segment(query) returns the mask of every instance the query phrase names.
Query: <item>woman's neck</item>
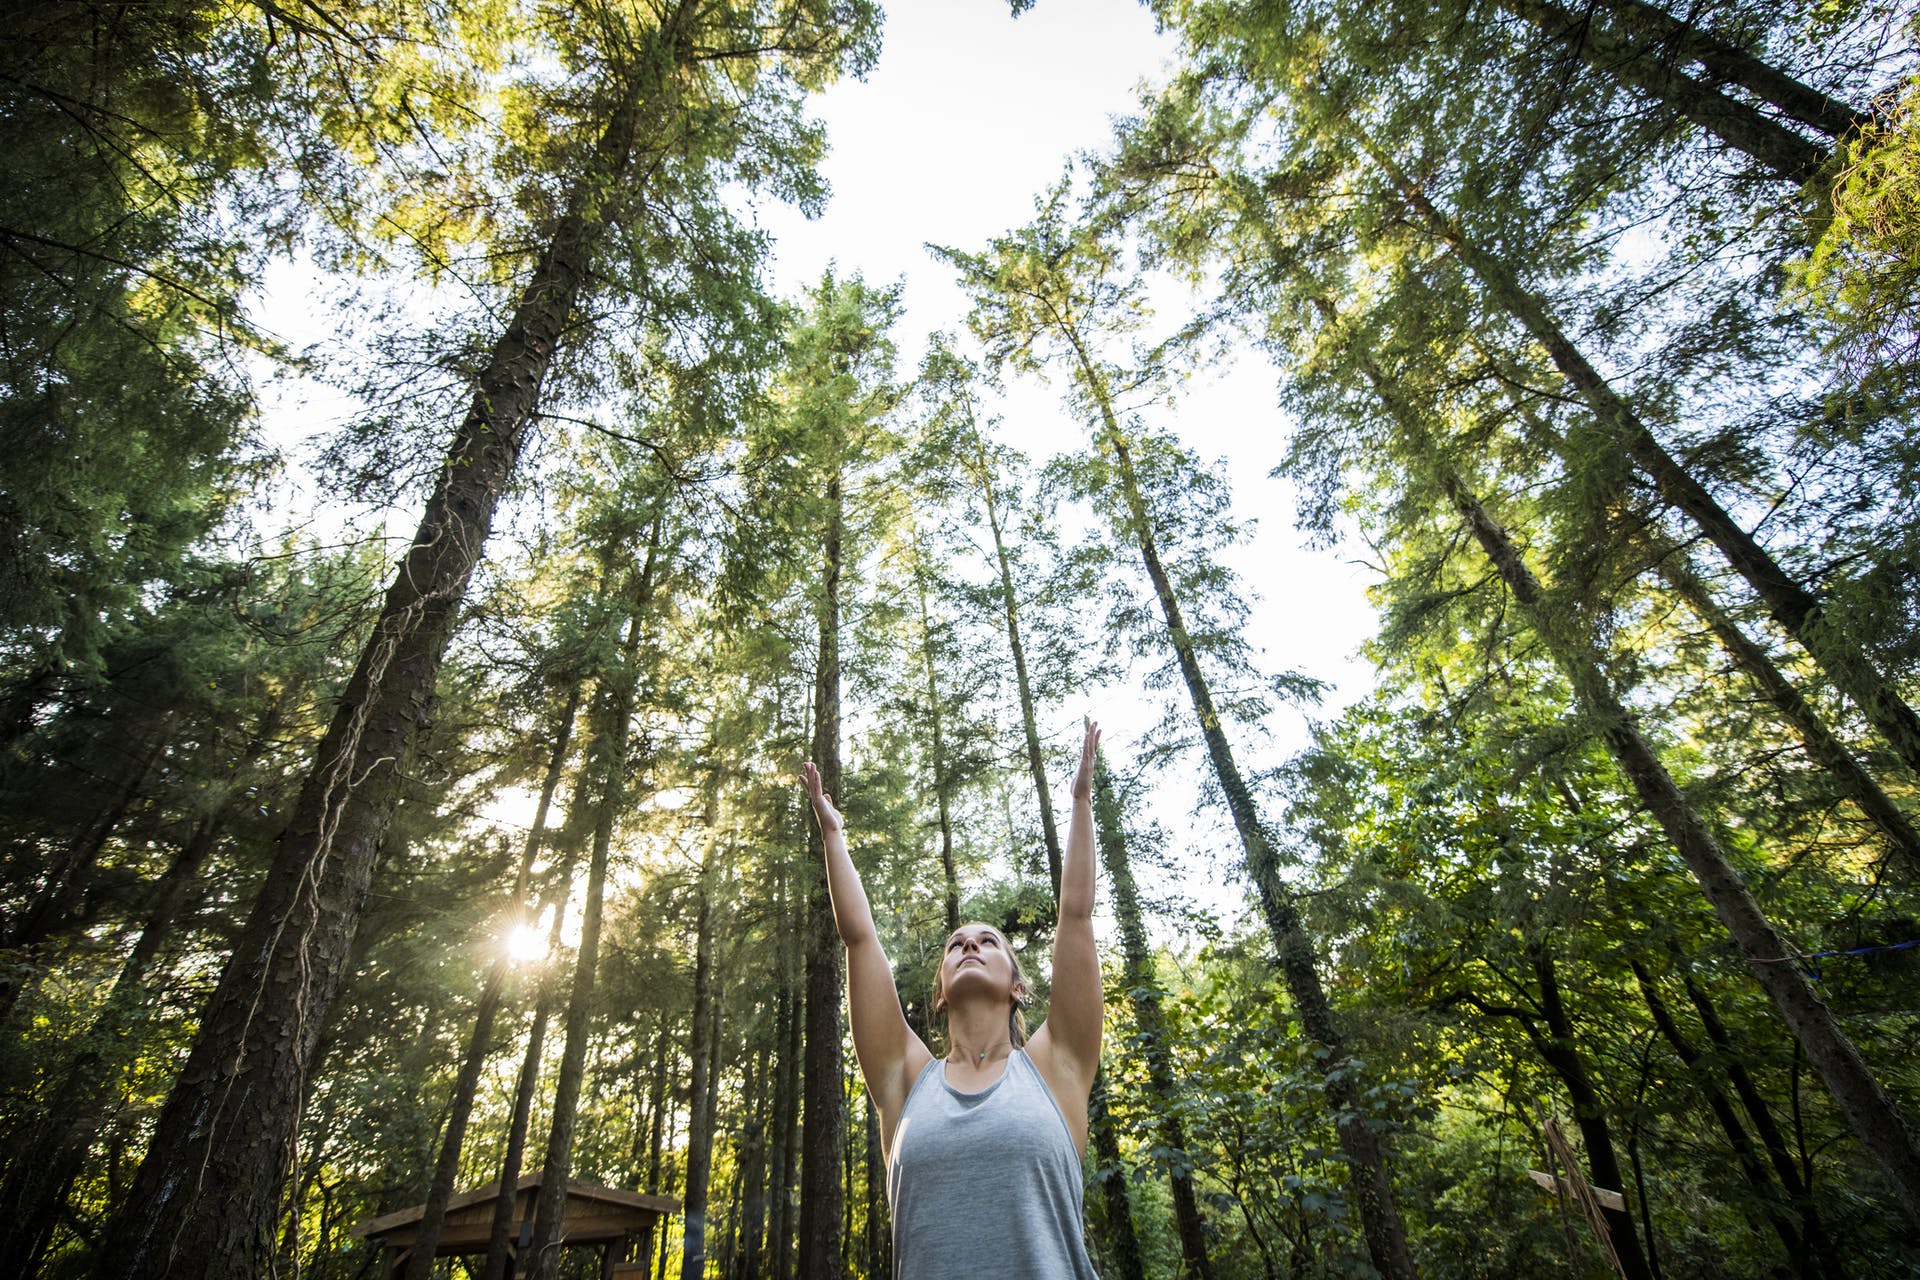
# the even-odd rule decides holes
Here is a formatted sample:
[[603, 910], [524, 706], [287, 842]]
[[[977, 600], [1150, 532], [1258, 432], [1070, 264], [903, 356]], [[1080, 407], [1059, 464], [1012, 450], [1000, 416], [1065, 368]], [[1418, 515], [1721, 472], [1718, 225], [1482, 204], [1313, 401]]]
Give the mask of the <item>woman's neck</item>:
[[977, 1066], [1007, 1057], [1012, 1051], [1011, 1034], [1005, 1009], [973, 1007], [949, 1009], [948, 1027], [949, 1059]]

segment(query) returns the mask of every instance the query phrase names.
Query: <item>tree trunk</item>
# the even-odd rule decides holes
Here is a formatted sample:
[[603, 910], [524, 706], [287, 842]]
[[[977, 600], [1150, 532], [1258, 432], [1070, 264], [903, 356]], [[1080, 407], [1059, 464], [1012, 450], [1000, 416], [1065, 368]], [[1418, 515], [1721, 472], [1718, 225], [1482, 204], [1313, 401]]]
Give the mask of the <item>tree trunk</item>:
[[717, 778], [709, 792], [706, 809], [707, 844], [698, 879], [696, 910], [696, 943], [689, 1057], [692, 1074], [689, 1091], [689, 1121], [686, 1187], [683, 1202], [683, 1250], [681, 1280], [699, 1280], [704, 1271], [706, 1258], [706, 1213], [712, 1149], [712, 1119], [708, 1104], [714, 1085], [711, 1060], [714, 1048], [711, 901], [711, 880], [718, 841]]
[[[804, 940], [804, 921], [800, 931], [787, 930], [781, 944], [782, 980], [780, 985], [778, 1078], [775, 1093], [770, 1191], [768, 1197], [771, 1209], [765, 1255], [773, 1280], [787, 1280], [793, 1273], [793, 1190], [796, 1184], [797, 1147], [802, 1064], [803, 995], [799, 963], [794, 953], [795, 943]], [[791, 893], [783, 919], [792, 918]]]
[[[1538, 939], [1528, 941], [1527, 950], [1540, 990], [1539, 1014], [1547, 1026], [1544, 1035], [1535, 1020], [1525, 1017], [1520, 1022], [1540, 1055], [1565, 1085], [1583, 1141], [1592, 1183], [1624, 1194], [1626, 1186], [1612, 1141], [1606, 1107], [1594, 1084], [1578, 1047], [1575, 1031], [1562, 999], [1552, 952]], [[1631, 1215], [1624, 1209], [1603, 1208], [1609, 1236], [1625, 1280], [1652, 1280], [1652, 1274]]]
[[1008, 638], [1016, 673], [1028, 767], [1035, 786], [1053, 898], [1057, 902], [1060, 889], [1062, 849], [1051, 801], [1030, 679], [1018, 619], [1018, 598], [1000, 522], [991, 470], [981, 440], [975, 433], [977, 475], [994, 544]]
[[1726, 1138], [1751, 1192], [1762, 1207], [1769, 1226], [1777, 1233], [1795, 1270], [1808, 1280], [1824, 1275], [1790, 1213], [1785, 1211], [1779, 1186], [1769, 1174], [1751, 1138], [1719, 1084], [1710, 1076], [1701, 1053], [1685, 1036], [1662, 997], [1645, 965], [1636, 959], [1630, 963], [1638, 985], [1657, 1029], [1692, 1075]]
[[613, 831], [625, 804], [629, 741], [636, 700], [640, 642], [650, 607], [664, 521], [664, 508], [655, 510], [645, 559], [632, 584], [626, 633], [618, 665], [602, 675], [594, 718], [598, 759], [594, 833], [579, 943], [566, 1018], [566, 1039], [552, 1104], [552, 1113], [530, 1246], [530, 1280], [556, 1280], [573, 1138], [592, 1022], [604, 895]]
[[[472, 1032], [454, 1090], [442, 1144], [415, 1239], [414, 1248], [407, 1261], [404, 1280], [431, 1280], [447, 1204], [453, 1192], [468, 1123], [481, 1074], [492, 1046], [493, 1029], [512, 962], [502, 948], [494, 956], [475, 1008]], [[525, 840], [513, 890], [508, 901], [507, 918], [517, 921], [524, 913], [532, 866], [539, 850], [546, 819], [564, 767], [580, 695], [580, 682], [571, 684], [533, 820]]]
[[1100, 1070], [1096, 1075], [1089, 1103], [1089, 1129], [1095, 1156], [1095, 1174], [1105, 1206], [1109, 1234], [1111, 1259], [1119, 1280], [1146, 1280], [1127, 1184], [1127, 1176], [1108, 1099], [1109, 1081], [1106, 1071]]
[[1765, 61], [1746, 48], [1723, 39], [1642, 0], [1594, 0], [1618, 29], [1641, 43], [1645, 53], [1666, 60], [1682, 59], [1697, 62], [1719, 82], [1737, 85], [1791, 118], [1836, 140], [1872, 124], [1872, 117], [1810, 86]]
[[558, 966], [567, 904], [571, 897], [572, 879], [581, 841], [580, 826], [588, 812], [585, 804], [572, 804], [559, 841], [564, 855], [549, 873], [546, 896], [554, 908], [532, 1020], [519, 1073], [492, 1216], [483, 1280], [505, 1280], [516, 1271], [515, 1260], [521, 1256], [521, 1241], [515, 1234], [518, 1183], [522, 1173], [533, 1104], [544, 1053], [544, 1038], [559, 996]]
[[1332, 1114], [1371, 1261], [1388, 1280], [1411, 1280], [1416, 1275], [1379, 1141], [1366, 1122], [1359, 1081], [1324, 993], [1311, 941], [1279, 874], [1278, 861], [1228, 742], [1169, 579], [1160, 559], [1149, 514], [1105, 380], [1075, 334], [1070, 335], [1086, 384], [1102, 415], [1104, 446], [1111, 452], [1134, 536], [1166, 622], [1167, 632], [1201, 730], [1215, 776], [1224, 793], [1285, 979], [1307, 1034], [1328, 1051], [1319, 1061]]
[[1761, 164], [1783, 179], [1804, 184], [1830, 156], [1832, 152], [1769, 118], [1754, 107], [1679, 70], [1672, 61], [1617, 35], [1609, 26], [1547, 0], [1501, 0], [1511, 12], [1532, 23], [1553, 40], [1570, 46], [1581, 59], [1603, 75], [1614, 77], [1658, 101], [1694, 125]]
[[244, 1280], [269, 1270], [281, 1190], [295, 1157], [297, 1124], [306, 1081], [370, 880], [374, 857], [402, 791], [461, 602], [525, 440], [540, 386], [580, 293], [587, 256], [605, 228], [590, 217], [601, 181], [625, 171], [635, 127], [631, 104], [619, 108], [596, 147], [594, 181], [578, 185], [501, 338], [497, 340], [360, 662], [348, 683], [267, 876], [155, 1129], [135, 1186], [105, 1236], [95, 1273], [99, 1280], [155, 1280], [181, 1274]]
[[[767, 1134], [771, 1112], [771, 1089], [767, 1088], [772, 1064], [768, 1039], [761, 1038], [742, 1097], [748, 1111], [741, 1142], [736, 1174], [740, 1206], [734, 1230], [737, 1242], [728, 1274], [734, 1280], [756, 1280], [760, 1273], [761, 1244], [766, 1222]], [[772, 1042], [778, 1043], [779, 1027], [777, 1014], [774, 1019]]]
[[1557, 369], [1583, 398], [1601, 425], [1653, 481], [1662, 498], [1686, 513], [1763, 600], [1775, 619], [1811, 654], [1841, 691], [1851, 698], [1914, 774], [1920, 777], [1920, 719], [1859, 645], [1826, 618], [1818, 599], [1787, 572], [1658, 441], [1630, 405], [1596, 371], [1550, 317], [1541, 299], [1524, 289], [1509, 268], [1468, 241], [1388, 155], [1355, 129], [1351, 135], [1401, 190], [1409, 205], [1485, 286], [1489, 294], [1543, 346]]
[[[30, 1146], [12, 1161], [0, 1193], [0, 1278], [35, 1276], [72, 1184], [84, 1168], [88, 1148], [108, 1118], [113, 1090], [141, 1046], [141, 1034], [153, 1014], [146, 976], [202, 882], [200, 873], [245, 798], [236, 784], [192, 829], [151, 892], [145, 922], [84, 1038], [105, 1047], [72, 1063]], [[288, 690], [270, 704], [246, 742], [231, 773], [236, 779], [260, 761], [282, 724], [282, 710], [295, 691]]]
[[[932, 757], [931, 766], [941, 844], [940, 855], [945, 885], [945, 910], [946, 928], [949, 934], [959, 927], [959, 886], [954, 846], [949, 793], [950, 780], [944, 747], [942, 705], [934, 660], [931, 622], [924, 576], [924, 562], [922, 558], [916, 568], [915, 579], [921, 623], [922, 661], [926, 686]], [[916, 537], [916, 559], [920, 555]]]
[[[550, 974], [541, 983], [518, 1080], [492, 1216], [482, 1280], [506, 1280], [515, 1272], [520, 1242], [514, 1235], [518, 1184], [523, 1167], [533, 1101], [543, 1056], [545, 1035], [557, 997], [557, 983]], [[555, 915], [549, 939], [548, 963], [554, 963], [559, 953], [562, 926], [568, 895], [564, 888], [555, 894]]]
[[1178, 1087], [1173, 1077], [1170, 1045], [1153, 962], [1126, 846], [1124, 815], [1103, 750], [1096, 758], [1093, 805], [1099, 855], [1108, 879], [1111, 900], [1122, 943], [1124, 981], [1134, 1009], [1139, 1056], [1146, 1062], [1157, 1115], [1160, 1144], [1168, 1153], [1168, 1174], [1183, 1262], [1183, 1274], [1193, 1280], [1210, 1280], [1211, 1268], [1206, 1249], [1204, 1224], [1194, 1195], [1191, 1160], [1178, 1107]]
[[1713, 633], [1722, 646], [1799, 737], [1812, 759], [1831, 774], [1842, 790], [1880, 830], [1909, 877], [1920, 874], [1920, 835], [1899, 807], [1847, 747], [1836, 738], [1791, 680], [1775, 665], [1763, 647], [1748, 637], [1716, 604], [1707, 585], [1675, 549], [1660, 558], [1660, 574]]
[[[1920, 1153], [1905, 1122], [1827, 1008], [1795, 965], [1769, 962], [1790, 954], [1702, 818], [1685, 798], [1606, 679], [1598, 658], [1583, 639], [1568, 635], [1553, 612], [1542, 607], [1541, 588], [1506, 535], [1450, 471], [1441, 478], [1452, 501], [1534, 629], [1546, 643], [1614, 760], [1692, 871], [1704, 893], [1840, 1107], [1856, 1137], [1881, 1166], [1907, 1213], [1920, 1222]], [[1436, 466], [1446, 467], [1435, 452], [1428, 450]]]
[[[805, 1054], [798, 1269], [799, 1280], [841, 1280], [841, 1209], [840, 1154], [844, 1139], [844, 1072], [842, 1046], [843, 952], [833, 920], [824, 869], [824, 843], [816, 824], [809, 824], [805, 953]], [[841, 469], [836, 459], [826, 485], [827, 524], [824, 533], [818, 614], [819, 644], [814, 693], [814, 728], [812, 755], [827, 795], [841, 799], [839, 642], [843, 504]]]
[[1843, 1274], [1838, 1252], [1825, 1229], [1810, 1188], [1766, 1102], [1746, 1068], [1743, 1059], [1706, 992], [1695, 981], [1685, 957], [1676, 950], [1675, 955], [1685, 989], [1718, 1056], [1719, 1062], [1759, 1137], [1776, 1176], [1792, 1202], [1810, 1251], [1816, 1258], [1828, 1261], [1830, 1273], [1837, 1278]]

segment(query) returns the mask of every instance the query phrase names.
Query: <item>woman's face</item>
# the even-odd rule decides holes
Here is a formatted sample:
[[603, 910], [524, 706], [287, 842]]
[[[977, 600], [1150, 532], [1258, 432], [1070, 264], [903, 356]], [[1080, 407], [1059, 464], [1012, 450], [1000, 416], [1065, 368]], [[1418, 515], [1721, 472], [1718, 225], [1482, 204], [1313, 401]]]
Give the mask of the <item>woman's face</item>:
[[941, 966], [941, 1005], [945, 1006], [954, 998], [976, 990], [996, 994], [1002, 999], [1018, 999], [1021, 985], [1015, 971], [1014, 958], [1004, 936], [991, 925], [975, 923], [961, 926], [949, 936]]

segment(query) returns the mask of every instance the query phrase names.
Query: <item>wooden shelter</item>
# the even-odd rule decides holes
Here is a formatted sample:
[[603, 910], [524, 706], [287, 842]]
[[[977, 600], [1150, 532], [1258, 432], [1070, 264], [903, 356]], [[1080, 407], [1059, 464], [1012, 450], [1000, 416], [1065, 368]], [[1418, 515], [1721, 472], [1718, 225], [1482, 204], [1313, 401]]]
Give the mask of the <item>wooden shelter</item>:
[[[682, 1204], [676, 1198], [643, 1194], [568, 1180], [561, 1225], [563, 1248], [600, 1247], [603, 1280], [631, 1280], [648, 1275], [647, 1263], [660, 1217], [679, 1213]], [[439, 1257], [484, 1255], [488, 1248], [498, 1184], [490, 1183], [450, 1198], [435, 1254]], [[425, 1208], [423, 1204], [357, 1223], [350, 1234], [376, 1242], [384, 1251], [384, 1276], [395, 1276], [414, 1249]], [[514, 1275], [524, 1274], [527, 1260], [518, 1256], [531, 1242], [535, 1204], [543, 1175], [537, 1172], [521, 1176], [517, 1184], [511, 1237], [515, 1258]]]

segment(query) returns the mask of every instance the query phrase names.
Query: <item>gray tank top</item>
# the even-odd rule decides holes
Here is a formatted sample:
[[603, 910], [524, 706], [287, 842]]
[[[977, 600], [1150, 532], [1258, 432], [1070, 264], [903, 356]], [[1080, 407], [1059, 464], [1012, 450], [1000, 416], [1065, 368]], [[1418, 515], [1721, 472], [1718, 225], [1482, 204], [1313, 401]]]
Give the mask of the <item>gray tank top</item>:
[[1022, 1050], [1014, 1050], [1000, 1079], [979, 1093], [963, 1093], [946, 1082], [944, 1060], [936, 1058], [923, 1069], [910, 1090], [895, 1136], [887, 1183], [893, 1220], [894, 1280], [949, 1280], [956, 1274], [1011, 1280], [1099, 1280], [1085, 1248], [1082, 1223], [1083, 1174], [1066, 1123], [1041, 1074]]

